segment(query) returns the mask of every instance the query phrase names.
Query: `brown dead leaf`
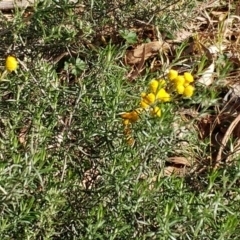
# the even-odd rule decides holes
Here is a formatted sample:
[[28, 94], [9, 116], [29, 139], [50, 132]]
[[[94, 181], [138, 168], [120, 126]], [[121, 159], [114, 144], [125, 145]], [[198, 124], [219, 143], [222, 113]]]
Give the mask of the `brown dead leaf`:
[[20, 143], [24, 145], [26, 144], [26, 136], [28, 131], [28, 127], [23, 127], [20, 131], [18, 138]]
[[164, 176], [171, 176], [174, 172], [175, 167], [171, 166], [167, 166], [169, 167], [165, 167], [164, 170]]
[[176, 164], [180, 164], [186, 166], [191, 166], [189, 162], [189, 160], [188, 160], [184, 157], [170, 157], [169, 159], [168, 157], [168, 162], [170, 162]]
[[135, 79], [136, 79], [137, 76], [144, 70], [145, 56], [145, 47], [144, 45], [142, 56], [140, 62], [138, 62], [138, 63], [135, 67], [133, 66], [131, 71], [128, 75], [128, 79], [131, 81]]
[[181, 177], [183, 177], [185, 174], [186, 173], [185, 168], [181, 168], [173, 166], [168, 166], [164, 168], [164, 171], [163, 176], [169, 176], [173, 175]]
[[[169, 47], [167, 43], [162, 43], [159, 41], [153, 41], [155, 42], [145, 43], [139, 46], [132, 50], [127, 50], [125, 57], [125, 64], [128, 65], [135, 65], [140, 63], [138, 62], [142, 62], [142, 58], [144, 54], [144, 59], [145, 61], [151, 57], [159, 53], [160, 50], [166, 51]], [[145, 55], [144, 53], [145, 50]]]
[[20, 130], [20, 131], [18, 135], [18, 139], [21, 144], [25, 146], [26, 145], [26, 141], [27, 135], [29, 131], [31, 123], [31, 121], [28, 121], [26, 125], [27, 126], [22, 127]]
[[165, 176], [169, 176], [173, 175], [177, 176], [182, 177], [186, 175], [187, 171], [191, 165], [188, 159], [184, 157], [180, 157], [174, 156], [176, 157], [172, 157], [168, 158], [167, 164], [171, 166], [166, 166], [164, 169], [163, 175]]
[[175, 37], [173, 41], [173, 42], [177, 43], [181, 43], [186, 40], [193, 35], [192, 34], [192, 33], [186, 30], [182, 29], [178, 31], [174, 34], [175, 36]]

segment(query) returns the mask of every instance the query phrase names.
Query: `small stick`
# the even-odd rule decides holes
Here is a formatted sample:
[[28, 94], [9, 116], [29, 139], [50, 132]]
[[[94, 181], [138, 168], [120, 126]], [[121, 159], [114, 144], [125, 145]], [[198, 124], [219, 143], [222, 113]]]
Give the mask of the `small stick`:
[[0, 10], [4, 10], [3, 11], [15, 9], [15, 7], [21, 8], [25, 8], [29, 6], [34, 4], [35, 0], [19, 0], [21, 1], [17, 0], [3, 0], [1, 1], [0, 2]]
[[226, 145], [228, 140], [234, 129], [240, 121], [240, 112], [238, 115], [230, 125], [227, 130], [222, 140], [221, 145], [220, 147], [217, 155], [215, 164], [214, 169], [217, 169], [219, 166], [221, 161], [222, 155], [222, 153]]

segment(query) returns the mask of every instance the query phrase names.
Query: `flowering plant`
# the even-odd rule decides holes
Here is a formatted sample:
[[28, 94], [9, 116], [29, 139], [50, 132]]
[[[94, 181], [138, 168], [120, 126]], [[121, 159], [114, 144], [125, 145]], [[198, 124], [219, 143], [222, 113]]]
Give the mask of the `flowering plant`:
[[150, 117], [161, 117], [161, 110], [160, 105], [167, 102], [171, 102], [177, 96], [191, 98], [194, 92], [194, 88], [192, 84], [194, 81], [192, 74], [186, 71], [183, 75], [179, 75], [178, 71], [171, 69], [168, 74], [166, 79], [153, 79], [149, 82], [147, 91], [141, 93], [141, 98], [140, 102], [139, 107], [132, 111], [121, 114], [121, 118], [123, 119], [124, 131], [125, 136], [126, 134], [128, 144], [132, 145], [134, 143], [134, 139], [131, 135], [131, 125], [139, 120], [139, 115], [144, 111], [148, 113]]

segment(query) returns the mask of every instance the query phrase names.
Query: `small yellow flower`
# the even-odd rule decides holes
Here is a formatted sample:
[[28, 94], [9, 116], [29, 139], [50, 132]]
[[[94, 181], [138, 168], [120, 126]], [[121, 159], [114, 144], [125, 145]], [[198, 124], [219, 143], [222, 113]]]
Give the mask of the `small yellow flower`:
[[187, 72], [185, 72], [184, 75], [185, 81], [189, 83], [193, 82], [194, 80], [194, 79], [191, 73]]
[[140, 107], [143, 108], [148, 108], [149, 106], [150, 105], [154, 103], [156, 98], [154, 94], [153, 93], [145, 94], [147, 93], [142, 93], [141, 95], [142, 99], [140, 103]]
[[183, 85], [179, 84], [176, 85], [176, 90], [178, 93], [179, 94], [183, 94], [185, 89], [185, 87]]
[[141, 108], [148, 108], [149, 107], [149, 103], [148, 105], [144, 100], [141, 100], [140, 105]]
[[176, 79], [177, 75], [178, 77], [178, 72], [175, 70], [171, 69], [170, 71], [169, 69], [168, 78], [169, 80], [174, 81], [172, 80]]
[[194, 91], [194, 87], [191, 85], [187, 85], [189, 86], [185, 87], [183, 94], [183, 95], [187, 97], [191, 97], [193, 95]]
[[161, 109], [157, 106], [155, 106], [150, 113], [153, 117], [154, 116], [160, 117], [161, 115]]
[[175, 84], [178, 85], [184, 85], [185, 81], [185, 79], [183, 75], [178, 75], [174, 80]]
[[159, 85], [159, 82], [156, 80], [154, 79], [150, 81], [149, 86], [150, 90], [152, 93], [156, 93]]
[[8, 56], [6, 59], [5, 66], [7, 70], [7, 71], [11, 72], [16, 70], [18, 66], [18, 62], [16, 58], [12, 56]]
[[164, 102], [169, 102], [170, 100], [170, 96], [166, 91], [164, 88], [161, 88], [158, 92], [156, 96], [157, 99]]
[[149, 105], [154, 103], [156, 98], [154, 94], [152, 93], [147, 94], [144, 98], [143, 96], [143, 101]]

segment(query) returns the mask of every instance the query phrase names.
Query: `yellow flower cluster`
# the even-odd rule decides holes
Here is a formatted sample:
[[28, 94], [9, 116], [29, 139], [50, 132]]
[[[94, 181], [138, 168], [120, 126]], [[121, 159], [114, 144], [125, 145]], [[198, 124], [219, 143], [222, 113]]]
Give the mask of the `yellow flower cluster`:
[[186, 72], [180, 76], [176, 70], [170, 70], [167, 79], [159, 79], [161, 80], [154, 79], [150, 81], [147, 92], [142, 92], [141, 95], [140, 107], [132, 111], [121, 114], [121, 118], [123, 119], [124, 133], [127, 138], [127, 142], [131, 145], [135, 142], [131, 134], [131, 125], [139, 120], [139, 116], [143, 111], [147, 112], [153, 117], [161, 117], [161, 110], [159, 106], [160, 103], [170, 102], [172, 98], [171, 99], [170, 92], [172, 96], [173, 95], [179, 94], [185, 97], [191, 97], [194, 92], [194, 87], [190, 84], [194, 82], [194, 79], [190, 72]]
[[165, 89], [164, 87], [166, 86], [166, 82], [164, 79], [158, 80], [154, 79], [150, 81], [149, 85], [149, 89], [148, 93], [143, 92], [141, 95], [141, 98], [140, 107], [144, 109], [150, 109], [150, 113], [152, 116], [156, 116], [160, 117], [161, 115], [161, 111], [159, 107], [156, 105], [160, 102], [168, 102], [171, 100], [170, 95]]
[[175, 90], [176, 90], [178, 94], [182, 95], [185, 97], [192, 97], [192, 96], [194, 92], [194, 87], [190, 84], [194, 82], [194, 79], [191, 73], [187, 72], [186, 71], [183, 75], [179, 75], [177, 71], [175, 70], [170, 70], [168, 74], [168, 79], [174, 84]]

